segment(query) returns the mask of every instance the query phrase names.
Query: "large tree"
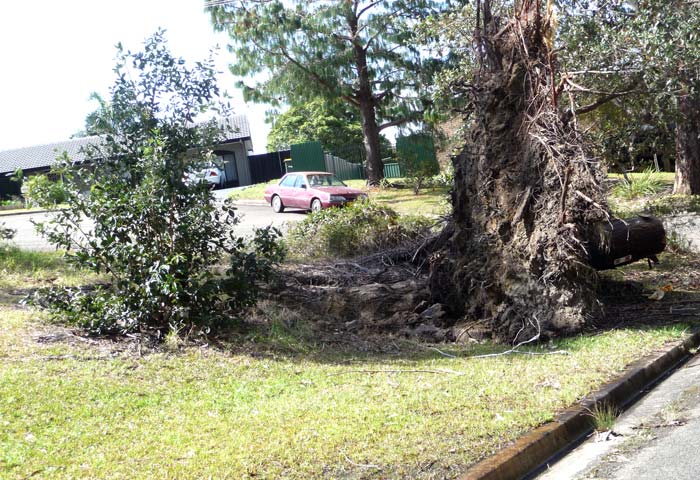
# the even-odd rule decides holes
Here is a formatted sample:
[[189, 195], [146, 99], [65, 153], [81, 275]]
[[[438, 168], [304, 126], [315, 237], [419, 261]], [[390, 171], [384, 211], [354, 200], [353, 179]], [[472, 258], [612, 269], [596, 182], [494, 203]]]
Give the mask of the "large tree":
[[700, 124], [697, 113], [700, 105], [700, 7], [697, 3], [678, 0], [600, 0], [596, 1], [562, 0], [560, 35], [563, 48], [559, 56], [565, 67], [560, 84], [562, 89], [575, 94], [579, 112], [601, 116], [597, 109], [611, 102], [628, 111], [637, 113], [637, 121], [640, 126], [648, 121], [643, 111], [651, 112], [660, 129], [675, 125], [675, 146], [676, 174], [674, 193], [700, 194]]
[[596, 224], [609, 218], [602, 186], [602, 171], [577, 129], [575, 119], [567, 114], [568, 99], [559, 97], [556, 54], [554, 48], [554, 22], [550, 6], [538, 0], [518, 0], [511, 2], [478, 0], [471, 15], [461, 21], [474, 33], [462, 54], [470, 58], [463, 65], [473, 64], [475, 69], [452, 76], [451, 89], [460, 96], [466, 124], [466, 136], [461, 154], [454, 158], [453, 220], [438, 241], [446, 245], [432, 256], [430, 281], [433, 297], [455, 313], [486, 323], [498, 338], [518, 342], [578, 331], [598, 313], [595, 271], [589, 266], [588, 253], [592, 245]]
[[293, 106], [283, 113], [275, 116], [267, 141], [268, 150], [276, 150], [287, 148], [293, 144], [311, 141], [319, 141], [327, 151], [337, 154], [349, 146], [362, 144], [362, 129], [358, 116], [344, 102], [330, 102], [323, 98], [320, 98]]
[[259, 101], [285, 101], [291, 104], [297, 104], [322, 95], [327, 98], [343, 100], [359, 112], [367, 161], [368, 183], [377, 184], [383, 176], [380, 148], [380, 132], [384, 129], [422, 120], [426, 107], [422, 96], [428, 88], [426, 81], [437, 62], [426, 56], [427, 49], [420, 42], [416, 30], [418, 23], [431, 14], [446, 8], [450, 2], [438, 0], [234, 0], [207, 2], [214, 28], [230, 34], [235, 61], [230, 70], [240, 77], [252, 77], [255, 83], [250, 87], [241, 82], [246, 98]]

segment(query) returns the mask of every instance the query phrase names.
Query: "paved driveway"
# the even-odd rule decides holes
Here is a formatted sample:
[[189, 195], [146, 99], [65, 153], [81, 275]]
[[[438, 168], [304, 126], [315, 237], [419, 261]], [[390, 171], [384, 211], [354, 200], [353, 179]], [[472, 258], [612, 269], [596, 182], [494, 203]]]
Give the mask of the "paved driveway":
[[[247, 236], [251, 235], [255, 229], [271, 225], [279, 227], [284, 231], [292, 224], [306, 217], [304, 212], [287, 212], [279, 214], [275, 214], [270, 207], [263, 202], [246, 202], [237, 206], [241, 221], [236, 228], [241, 235]], [[45, 241], [36, 231], [32, 221], [39, 222], [47, 220], [51, 214], [47, 213], [35, 213], [31, 214], [10, 215], [0, 216], [0, 222], [17, 231], [13, 242], [22, 248], [34, 250], [53, 250], [52, 246]], [[87, 220], [84, 225], [85, 230], [90, 230], [91, 223]]]

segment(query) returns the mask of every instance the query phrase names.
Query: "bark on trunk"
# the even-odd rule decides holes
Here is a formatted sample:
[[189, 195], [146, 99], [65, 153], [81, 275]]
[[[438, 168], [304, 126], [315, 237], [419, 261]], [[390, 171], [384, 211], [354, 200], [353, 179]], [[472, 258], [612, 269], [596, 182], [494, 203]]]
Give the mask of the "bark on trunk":
[[376, 114], [373, 100], [369, 99], [365, 103], [361, 103], [360, 107], [361, 119], [367, 163], [367, 184], [374, 186], [379, 185], [384, 176], [383, 168], [383, 164], [380, 153], [380, 148], [379, 129], [376, 120]]
[[490, 15], [490, 1], [482, 0], [476, 5], [482, 21], [476, 32], [476, 41], [482, 54], [481, 65], [469, 90], [471, 106], [470, 126], [462, 153], [452, 161], [455, 169], [453, 234], [447, 247], [433, 255], [430, 278], [433, 299], [448, 306], [452, 314], [462, 314], [470, 320], [480, 320], [490, 327], [495, 337], [507, 341], [518, 341], [577, 332], [600, 311], [596, 296], [597, 273], [589, 264], [587, 238], [592, 237], [591, 227], [608, 218], [600, 166], [591, 156], [572, 122], [558, 111], [553, 66], [557, 63], [547, 47], [551, 42], [549, 26], [539, 10], [541, 6], [538, 0], [523, 0], [515, 9], [518, 17], [506, 21]]
[[680, 118], [676, 127], [675, 143], [676, 157], [675, 176], [673, 194], [691, 194], [696, 195], [700, 194], [700, 101], [689, 94], [678, 99]]
[[[359, 43], [354, 43], [353, 48], [354, 58], [358, 76], [358, 87], [355, 97], [359, 106], [366, 156], [367, 184], [374, 186], [379, 185], [384, 176], [380, 152], [379, 129], [376, 118], [376, 99], [373, 92], [367, 61], [367, 54], [365, 48]], [[348, 17], [349, 30], [352, 38], [357, 38], [359, 21], [356, 13]]]

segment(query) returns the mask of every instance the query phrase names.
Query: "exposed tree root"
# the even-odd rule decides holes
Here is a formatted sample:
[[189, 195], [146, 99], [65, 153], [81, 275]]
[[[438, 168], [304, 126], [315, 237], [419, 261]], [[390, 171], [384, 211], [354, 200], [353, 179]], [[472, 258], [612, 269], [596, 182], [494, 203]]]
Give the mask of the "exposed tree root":
[[597, 273], [588, 265], [587, 239], [591, 237], [589, 227], [608, 218], [601, 170], [577, 131], [574, 118], [561, 113], [557, 105], [558, 91], [554, 74], [555, 58], [547, 46], [548, 21], [538, 0], [516, 1], [515, 13], [509, 21], [491, 14], [490, 1], [481, 0], [475, 45], [481, 56], [479, 69], [465, 93], [469, 102], [468, 134], [463, 152], [454, 159], [455, 175], [453, 232], [447, 245], [432, 257], [430, 283], [433, 301], [445, 304], [453, 314], [485, 320], [497, 338], [518, 343], [540, 331], [543, 337], [577, 332], [600, 312], [596, 296]]

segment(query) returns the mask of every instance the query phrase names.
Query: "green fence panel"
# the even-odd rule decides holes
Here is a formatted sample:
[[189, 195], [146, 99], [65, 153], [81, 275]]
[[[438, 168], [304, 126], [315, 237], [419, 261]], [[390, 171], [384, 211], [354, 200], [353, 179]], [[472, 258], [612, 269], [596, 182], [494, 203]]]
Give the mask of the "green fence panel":
[[319, 142], [308, 142], [301, 144], [296, 144], [291, 146], [291, 168], [288, 170], [299, 171], [324, 171], [325, 167], [324, 154], [322, 146]]
[[399, 178], [403, 177], [399, 163], [388, 163], [384, 165], [384, 178]]
[[401, 167], [402, 173], [409, 176], [420, 171], [422, 175], [434, 175], [439, 173], [439, 166], [436, 155], [434, 141], [430, 135], [422, 134], [412, 134], [414, 135], [396, 137], [396, 149]]
[[326, 171], [333, 173], [335, 176], [341, 180], [362, 179], [364, 178], [364, 170], [361, 164], [349, 162], [342, 158], [326, 153], [325, 160]]

